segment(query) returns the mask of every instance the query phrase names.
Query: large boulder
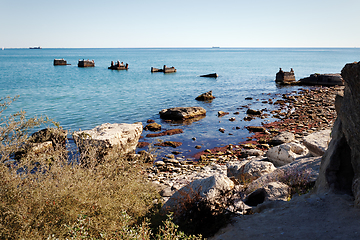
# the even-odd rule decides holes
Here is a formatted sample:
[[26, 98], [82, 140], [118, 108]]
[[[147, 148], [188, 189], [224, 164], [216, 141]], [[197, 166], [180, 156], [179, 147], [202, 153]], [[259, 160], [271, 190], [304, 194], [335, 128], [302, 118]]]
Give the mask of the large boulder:
[[131, 153], [135, 151], [136, 148], [143, 129], [142, 123], [126, 124], [127, 123], [116, 124], [105, 123], [101, 125], [94, 128], [95, 129], [74, 132], [73, 136], [75, 141], [81, 152], [88, 145], [93, 146], [106, 153], [107, 149], [116, 148], [123, 154]]
[[285, 143], [274, 147], [268, 150], [266, 154], [267, 158], [277, 166], [282, 166], [292, 162], [299, 158], [306, 156], [308, 153], [308, 149], [304, 146], [300, 144], [293, 142], [289, 142], [291, 143]]
[[318, 193], [329, 191], [353, 194], [355, 198], [355, 206], [360, 208], [360, 62], [346, 64], [342, 70], [341, 74], [345, 82], [344, 94], [336, 96], [335, 105], [337, 114], [337, 118], [334, 124], [332, 132], [332, 137], [327, 150], [323, 156], [320, 171], [319, 177], [316, 183], [316, 189]]
[[198, 117], [207, 115], [206, 114], [206, 110], [204, 108], [200, 107], [176, 107], [174, 108], [164, 109], [159, 112], [160, 116], [162, 119], [175, 120], [184, 120]]
[[247, 196], [244, 202], [246, 204], [250, 206], [256, 206], [263, 203], [267, 201], [287, 201], [290, 195], [290, 187], [287, 185], [281, 182], [270, 182], [263, 186], [263, 187], [259, 188]]
[[302, 158], [295, 161], [291, 163], [278, 168], [272, 172], [268, 174], [262, 176], [249, 184], [246, 192], [248, 193], [253, 191], [265, 185], [270, 182], [279, 181], [286, 176], [292, 178], [299, 178], [305, 186], [306, 185], [315, 182], [319, 175], [320, 165], [321, 161], [321, 157], [305, 157], [307, 158]]
[[273, 172], [276, 168], [271, 162], [264, 161], [250, 160], [251, 161], [248, 160], [237, 163], [229, 164], [227, 167], [227, 176], [229, 177], [233, 177], [241, 182], [245, 183], [248, 181], [250, 181], [258, 178], [269, 173]]
[[303, 145], [305, 145], [308, 149], [311, 155], [316, 156], [322, 156], [326, 150], [330, 141], [331, 137], [331, 132], [330, 128], [325, 130], [319, 131], [304, 137], [303, 140]]
[[200, 197], [202, 201], [206, 201], [208, 203], [213, 204], [221, 198], [228, 192], [234, 188], [234, 182], [224, 175], [214, 175], [207, 178], [199, 179], [192, 182], [182, 188], [173, 194], [168, 201], [164, 204], [163, 209], [168, 211], [172, 211], [176, 209], [187, 201]]

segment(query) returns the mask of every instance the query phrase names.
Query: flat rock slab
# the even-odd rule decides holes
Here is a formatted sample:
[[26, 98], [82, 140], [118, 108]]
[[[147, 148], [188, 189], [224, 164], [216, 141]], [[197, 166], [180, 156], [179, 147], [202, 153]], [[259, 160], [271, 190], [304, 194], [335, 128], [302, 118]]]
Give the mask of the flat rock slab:
[[159, 112], [160, 116], [162, 119], [175, 120], [184, 120], [197, 117], [206, 115], [206, 111], [204, 108], [200, 107], [174, 107], [176, 108], [164, 109]]
[[89, 130], [74, 132], [73, 136], [76, 143], [80, 150], [84, 147], [84, 143], [89, 143], [102, 149], [117, 147], [125, 154], [135, 151], [137, 145], [143, 129], [142, 123], [127, 124], [125, 123], [118, 124], [116, 123], [112, 124], [108, 123], [105, 123], [99, 126], [98, 126], [93, 129]]

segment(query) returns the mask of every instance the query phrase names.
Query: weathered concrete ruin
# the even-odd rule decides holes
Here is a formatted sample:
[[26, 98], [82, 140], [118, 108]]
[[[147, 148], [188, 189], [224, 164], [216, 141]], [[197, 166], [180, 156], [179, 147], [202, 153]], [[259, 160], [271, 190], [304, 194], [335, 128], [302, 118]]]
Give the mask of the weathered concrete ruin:
[[322, 158], [321, 166], [319, 176], [316, 183], [316, 192], [321, 193], [329, 191], [340, 193], [354, 194], [355, 200], [355, 206], [360, 208], [360, 62], [346, 64], [342, 70], [341, 75], [345, 82], [345, 87], [343, 97], [340, 93], [336, 98], [335, 105], [337, 113], [337, 118], [332, 131], [332, 139], [327, 150]]
[[278, 73], [276, 75], [276, 82], [282, 84], [291, 84], [296, 81], [295, 78], [295, 76], [293, 68], [291, 68], [290, 72], [285, 72], [280, 68]]
[[162, 69], [151, 67], [151, 72], [158, 72], [171, 73], [176, 72], [176, 71], [175, 67], [167, 67], [165, 64]]
[[122, 61], [120, 64], [120, 61], [117, 61], [115, 65], [113, 60], [112, 62], [111, 60], [111, 66], [107, 68], [109, 69], [114, 70], [128, 70], [128, 63], [124, 64]]
[[67, 64], [67, 61], [62, 58], [63, 59], [54, 59], [54, 66], [63, 65], [70, 65], [72, 64]]
[[82, 59], [84, 60], [79, 60], [78, 63], [78, 67], [95, 67], [95, 63], [94, 60], [86, 60]]

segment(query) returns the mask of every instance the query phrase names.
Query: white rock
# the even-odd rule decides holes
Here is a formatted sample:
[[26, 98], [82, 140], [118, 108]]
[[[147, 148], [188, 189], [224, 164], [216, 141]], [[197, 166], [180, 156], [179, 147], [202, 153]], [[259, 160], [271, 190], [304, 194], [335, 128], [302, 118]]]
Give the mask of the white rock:
[[243, 181], [244, 180], [257, 178], [272, 172], [277, 169], [276, 168], [271, 162], [263, 161], [252, 160], [250, 161], [243, 161], [239, 163], [237, 163], [229, 164], [227, 170], [227, 176], [230, 177], [235, 177], [235, 178]]
[[328, 129], [318, 132], [314, 133], [304, 137], [303, 139], [303, 143], [308, 149], [313, 156], [322, 156], [328, 147], [329, 141], [330, 143], [331, 137], [330, 135], [332, 130]]
[[274, 147], [268, 150], [266, 154], [267, 158], [277, 166], [282, 166], [292, 162], [297, 159], [301, 157], [305, 157], [308, 153], [308, 149], [304, 146], [300, 144], [291, 142], [289, 143], [285, 143]]
[[163, 209], [170, 210], [175, 208], [181, 205], [179, 203], [188, 199], [195, 199], [198, 194], [202, 198], [210, 203], [214, 203], [218, 199], [220, 198], [221, 194], [225, 193], [233, 189], [234, 185], [233, 181], [224, 175], [213, 175], [209, 177], [196, 180], [185, 186], [178, 191], [174, 193], [168, 201], [164, 204]]
[[90, 143], [102, 149], [114, 148], [118, 148], [123, 154], [129, 153], [135, 151], [139, 139], [143, 128], [141, 123], [128, 124], [124, 123], [120, 124], [114, 123], [115, 124], [105, 123], [101, 125], [94, 128], [95, 129], [74, 132], [73, 136], [76, 143], [80, 150], [84, 147], [84, 143]]

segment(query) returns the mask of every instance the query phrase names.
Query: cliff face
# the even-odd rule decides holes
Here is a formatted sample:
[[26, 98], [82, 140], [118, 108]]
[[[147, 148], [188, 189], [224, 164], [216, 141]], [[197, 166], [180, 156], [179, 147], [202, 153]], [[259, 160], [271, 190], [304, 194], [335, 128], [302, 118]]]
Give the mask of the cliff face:
[[336, 97], [335, 105], [337, 113], [337, 118], [332, 131], [332, 139], [327, 150], [323, 156], [319, 176], [316, 183], [316, 188], [317, 192], [324, 192], [330, 190], [336, 192], [340, 192], [353, 194], [355, 198], [355, 206], [360, 208], [360, 62], [354, 62], [356, 63], [346, 64], [342, 70], [341, 74], [345, 82], [344, 94]]

